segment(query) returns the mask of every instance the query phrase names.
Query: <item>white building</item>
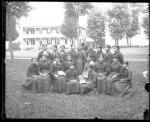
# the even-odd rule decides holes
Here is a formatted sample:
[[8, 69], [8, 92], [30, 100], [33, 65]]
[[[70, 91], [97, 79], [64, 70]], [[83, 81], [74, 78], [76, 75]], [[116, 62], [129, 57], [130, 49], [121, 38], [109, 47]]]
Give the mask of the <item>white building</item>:
[[[63, 35], [60, 31], [60, 26], [28, 26], [24, 27], [19, 27], [18, 32], [19, 30], [19, 38], [15, 41], [19, 41], [22, 50], [29, 48], [39, 49], [42, 46], [40, 45], [46, 44], [48, 48], [49, 48], [54, 45], [58, 45], [58, 48], [61, 45], [65, 45], [66, 48], [70, 48], [71, 44], [71, 42], [69, 38]], [[73, 39], [73, 45], [76, 45], [81, 43], [85, 41], [86, 37], [86, 29], [82, 27], [79, 27], [79, 41], [77, 44], [77, 40]]]

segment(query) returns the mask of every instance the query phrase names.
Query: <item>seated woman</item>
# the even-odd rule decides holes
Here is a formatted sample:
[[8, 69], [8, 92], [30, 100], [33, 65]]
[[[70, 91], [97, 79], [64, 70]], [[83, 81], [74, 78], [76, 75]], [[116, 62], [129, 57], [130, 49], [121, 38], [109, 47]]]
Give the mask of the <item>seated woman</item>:
[[105, 89], [105, 93], [107, 94], [111, 94], [112, 84], [116, 81], [117, 75], [120, 75], [118, 74], [122, 71], [123, 67], [122, 64], [119, 63], [117, 56], [114, 55], [113, 57], [113, 61], [111, 65], [109, 67], [109, 74], [107, 78], [106, 76]]
[[67, 81], [66, 86], [66, 93], [69, 94], [75, 93], [79, 93], [80, 84], [77, 69], [76, 71], [75, 66], [72, 62], [69, 66], [69, 68], [66, 72], [66, 83]]
[[65, 73], [70, 67], [70, 64], [74, 62], [73, 61], [70, 54], [67, 56], [67, 60], [63, 62], [63, 69]]
[[132, 94], [132, 81], [131, 83], [132, 77], [132, 73], [128, 68], [128, 66], [129, 64], [127, 60], [125, 63], [124, 61], [123, 68], [123, 69], [120, 73], [116, 78], [116, 82], [112, 85], [112, 89], [111, 94], [115, 96], [119, 96], [117, 95], [124, 97], [130, 97]]
[[87, 60], [85, 64], [83, 72], [86, 72], [88, 70], [89, 66], [89, 64], [90, 64], [94, 65], [94, 63], [91, 57], [89, 56], [88, 55]]
[[102, 55], [100, 55], [99, 59], [98, 57], [98, 62], [95, 63], [94, 68], [94, 69], [97, 74], [97, 88], [99, 95], [101, 93], [105, 93], [105, 82], [106, 76], [108, 73], [108, 67], [106, 63], [105, 64], [104, 59]]
[[44, 93], [49, 91], [51, 87], [51, 83], [50, 70], [50, 65], [51, 63], [47, 57], [48, 56], [43, 55], [40, 62], [39, 63], [39, 68], [38, 72], [39, 72], [38, 84], [37, 85], [39, 94], [40, 93]]
[[51, 65], [51, 69], [50, 67], [51, 73], [53, 84], [53, 91], [56, 92], [61, 93], [65, 91], [66, 89], [66, 85], [65, 74], [63, 70], [63, 66], [62, 63], [61, 63], [59, 58], [57, 56], [54, 60], [54, 61]]
[[37, 92], [37, 87], [38, 73], [38, 63], [36, 58], [32, 58], [31, 61], [32, 62], [29, 66], [27, 70], [27, 78], [25, 82], [25, 84], [24, 82], [22, 86], [23, 90], [31, 90], [33, 92]]
[[96, 86], [96, 72], [94, 71], [94, 67], [91, 63], [91, 66], [90, 64], [86, 74], [84, 74], [84, 79], [80, 78], [80, 94], [83, 94], [81, 95], [86, 94], [92, 91]]

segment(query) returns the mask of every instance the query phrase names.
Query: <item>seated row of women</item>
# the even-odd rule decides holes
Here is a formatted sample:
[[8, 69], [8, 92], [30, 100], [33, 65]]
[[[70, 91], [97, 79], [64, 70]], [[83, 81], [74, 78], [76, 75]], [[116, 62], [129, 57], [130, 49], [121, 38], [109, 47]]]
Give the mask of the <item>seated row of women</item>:
[[99, 94], [119, 95], [124, 96], [133, 94], [132, 93], [132, 82], [131, 84], [132, 75], [131, 71], [128, 68], [128, 62], [124, 62], [123, 64], [120, 63], [117, 55], [113, 55], [112, 60], [112, 61], [109, 66], [104, 60], [104, 56], [100, 55], [96, 61], [94, 62], [91, 56], [89, 55], [87, 56], [85, 66], [84, 64], [83, 71], [79, 72], [81, 68], [81, 67], [80, 63], [84, 63], [81, 61], [73, 60], [71, 54], [67, 55], [67, 59], [66, 61], [62, 61], [60, 57], [56, 56], [53, 60], [54, 61], [49, 60], [47, 54], [43, 54], [39, 61], [36, 57], [32, 59], [32, 63], [29, 67], [27, 71], [27, 78], [26, 82], [22, 85], [24, 89], [29, 89], [36, 93], [47, 92], [55, 92], [62, 93], [64, 92], [68, 94], [85, 94], [90, 92], [96, 88]]

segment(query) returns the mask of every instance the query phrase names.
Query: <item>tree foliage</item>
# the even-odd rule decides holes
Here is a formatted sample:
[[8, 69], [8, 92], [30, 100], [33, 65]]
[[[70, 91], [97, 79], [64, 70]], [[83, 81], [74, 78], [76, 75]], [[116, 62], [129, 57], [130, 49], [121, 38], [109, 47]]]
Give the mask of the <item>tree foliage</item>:
[[144, 32], [148, 39], [149, 37], [149, 15], [147, 13], [147, 17], [146, 15], [143, 19], [143, 24], [142, 25], [144, 29]]
[[16, 20], [15, 16], [11, 16], [10, 19], [10, 25], [12, 26], [8, 27], [9, 23], [8, 25], [8, 17], [6, 14], [6, 38], [7, 42], [9, 39], [9, 35], [11, 37], [11, 41], [15, 41], [19, 35], [18, 31], [16, 29], [16, 23], [17, 25]]
[[126, 4], [122, 5], [124, 4], [117, 4], [115, 5], [114, 5], [113, 9], [108, 11], [108, 13], [107, 13], [109, 17], [108, 18], [108, 22], [109, 22], [108, 26], [111, 34], [111, 37], [115, 40], [115, 44], [118, 45], [119, 45], [119, 44], [118, 40], [122, 39], [124, 36], [126, 31], [130, 26], [130, 17], [128, 11], [127, 5]]
[[92, 38], [93, 40], [97, 40], [97, 44], [103, 45], [101, 44], [103, 44], [102, 40], [103, 42], [103, 37], [105, 37], [105, 19], [104, 15], [100, 12], [94, 10], [89, 14], [88, 21], [88, 31], [87, 29], [88, 36]]
[[63, 16], [65, 16], [63, 24], [62, 24], [60, 29], [63, 35], [64, 35], [71, 39], [74, 38], [78, 37], [77, 36], [77, 15], [74, 8], [72, 3], [68, 2], [64, 4], [65, 6], [66, 12], [65, 10], [65, 15]]
[[13, 56], [12, 41], [16, 39], [18, 35], [17, 31], [16, 30], [16, 19], [21, 18], [23, 16], [27, 16], [29, 11], [33, 10], [32, 9], [32, 7], [27, 3], [29, 2], [3, 2], [3, 7], [7, 8], [6, 9], [6, 28], [7, 26], [6, 32], [6, 36], [9, 41], [9, 45], [10, 49], [11, 59], [15, 58]]

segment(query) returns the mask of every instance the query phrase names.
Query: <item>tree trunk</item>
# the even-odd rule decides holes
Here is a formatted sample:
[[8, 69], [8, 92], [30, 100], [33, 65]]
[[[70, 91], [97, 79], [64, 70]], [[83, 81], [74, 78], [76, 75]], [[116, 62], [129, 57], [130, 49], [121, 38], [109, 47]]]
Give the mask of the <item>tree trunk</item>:
[[[13, 53], [13, 49], [12, 45], [11, 34], [10, 33], [12, 32], [8, 32], [9, 40], [9, 48], [11, 57], [11, 61], [13, 61], [14, 58]], [[8, 27], [10, 31], [10, 15], [8, 15]]]
[[129, 39], [130, 38], [126, 37], [127, 41], [127, 46], [129, 46]]
[[131, 45], [131, 37], [130, 39], [130, 47]]

